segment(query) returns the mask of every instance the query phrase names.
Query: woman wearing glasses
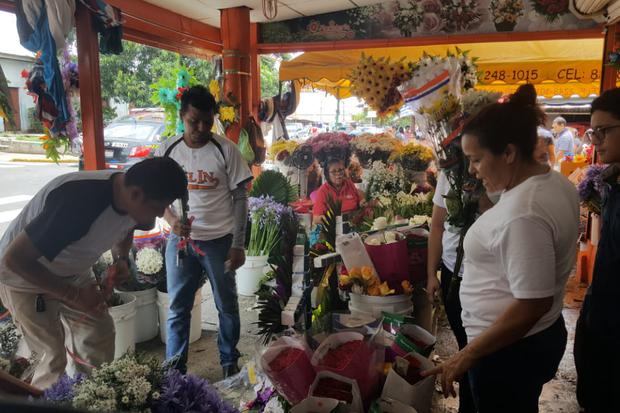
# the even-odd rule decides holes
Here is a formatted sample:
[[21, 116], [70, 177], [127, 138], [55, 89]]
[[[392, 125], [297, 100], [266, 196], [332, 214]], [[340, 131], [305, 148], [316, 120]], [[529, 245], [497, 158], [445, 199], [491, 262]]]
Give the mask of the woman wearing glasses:
[[343, 214], [352, 212], [359, 208], [360, 203], [363, 198], [361, 192], [357, 189], [352, 181], [347, 175], [348, 160], [343, 160], [342, 158], [330, 157], [324, 161], [322, 165], [326, 182], [318, 189], [313, 208], [313, 222], [315, 225], [322, 222], [322, 218], [329, 208], [328, 203], [328, 198], [341, 202], [341, 210]]
[[620, 412], [620, 400], [615, 392], [620, 388], [620, 357], [619, 353], [620, 345], [620, 89], [617, 88], [606, 92], [593, 101], [591, 108], [591, 124], [590, 137], [601, 162], [610, 165], [600, 174], [606, 184], [603, 197], [602, 220], [602, 230], [597, 250], [592, 283], [588, 289], [577, 325], [574, 352], [578, 376], [577, 387], [577, 398], [586, 413], [601, 412]]

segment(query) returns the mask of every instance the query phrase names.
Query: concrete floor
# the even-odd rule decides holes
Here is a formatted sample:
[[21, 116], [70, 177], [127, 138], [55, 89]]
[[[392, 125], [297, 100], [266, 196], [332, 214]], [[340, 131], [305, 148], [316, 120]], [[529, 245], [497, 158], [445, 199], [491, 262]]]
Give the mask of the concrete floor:
[[[555, 378], [544, 387], [540, 402], [540, 413], [578, 413], [579, 409], [575, 396], [576, 374], [572, 353], [574, 338], [574, 329], [585, 290], [572, 277], [567, 287], [567, 294], [563, 312], [569, 337], [565, 354]], [[202, 324], [203, 329], [201, 338], [190, 346], [190, 350], [188, 368], [190, 372], [206, 378], [212, 383], [221, 380], [222, 376], [217, 346], [217, 313], [215, 309], [209, 285], [207, 283], [203, 289]], [[241, 338], [238, 348], [242, 355], [240, 366], [252, 359], [260, 346], [256, 334], [257, 328], [253, 324], [257, 319], [257, 312], [252, 309], [255, 303], [255, 297], [239, 297], [241, 317]], [[443, 360], [458, 350], [456, 342], [444, 318], [439, 317], [437, 335], [438, 340], [435, 353]], [[458, 409], [458, 399], [450, 398], [444, 399], [438, 388], [434, 398], [432, 413], [456, 413]], [[136, 350], [146, 352], [163, 360], [165, 347], [158, 337], [148, 342], [139, 344]]]

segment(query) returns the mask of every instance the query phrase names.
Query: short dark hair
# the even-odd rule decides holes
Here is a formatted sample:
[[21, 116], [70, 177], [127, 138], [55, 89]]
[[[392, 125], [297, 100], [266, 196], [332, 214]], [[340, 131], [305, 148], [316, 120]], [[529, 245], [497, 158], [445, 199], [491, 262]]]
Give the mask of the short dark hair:
[[593, 101], [591, 105], [591, 114], [597, 111], [601, 111], [610, 113], [615, 118], [620, 120], [620, 88], [615, 88], [605, 92], [600, 96]]
[[195, 85], [184, 91], [181, 96], [181, 107], [180, 109], [181, 113], [187, 111], [189, 105], [190, 105], [202, 111], [216, 113], [217, 104], [213, 96], [205, 86], [201, 85]]
[[179, 199], [184, 197], [187, 191], [187, 181], [186, 174], [178, 163], [170, 158], [157, 157], [147, 159], [133, 165], [125, 174], [125, 182], [126, 186], [137, 186], [142, 189], [147, 199], [158, 201], [165, 201]]
[[546, 116], [536, 102], [536, 92], [532, 84], [526, 84], [519, 87], [507, 102], [490, 104], [469, 120], [464, 127], [463, 134], [471, 134], [478, 138], [480, 146], [490, 151], [495, 155], [503, 154], [509, 144], [515, 145], [524, 159], [531, 160], [537, 143], [537, 126], [544, 124]]

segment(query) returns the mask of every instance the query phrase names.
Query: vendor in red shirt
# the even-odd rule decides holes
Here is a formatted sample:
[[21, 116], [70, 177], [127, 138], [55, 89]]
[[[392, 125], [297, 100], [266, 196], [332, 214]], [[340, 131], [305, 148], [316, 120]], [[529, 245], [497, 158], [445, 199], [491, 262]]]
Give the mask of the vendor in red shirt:
[[327, 201], [329, 196], [333, 199], [341, 202], [343, 214], [352, 212], [359, 208], [363, 196], [346, 174], [347, 170], [347, 166], [345, 160], [334, 158], [329, 158], [323, 165], [324, 174], [326, 182], [317, 190], [316, 200], [313, 207], [313, 224], [318, 224], [322, 222], [322, 218], [328, 209]]

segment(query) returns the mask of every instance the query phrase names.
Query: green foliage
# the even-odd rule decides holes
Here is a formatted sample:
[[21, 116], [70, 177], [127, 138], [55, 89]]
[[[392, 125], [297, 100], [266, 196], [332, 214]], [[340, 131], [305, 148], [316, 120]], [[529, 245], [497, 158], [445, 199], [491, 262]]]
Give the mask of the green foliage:
[[285, 205], [295, 201], [298, 197], [298, 192], [290, 183], [286, 177], [281, 173], [277, 171], [265, 170], [255, 180], [249, 195], [252, 197], [268, 196], [272, 197], [274, 201]]
[[176, 53], [123, 40], [123, 52], [119, 55], [101, 55], [100, 64], [102, 91], [102, 99], [107, 100], [113, 99], [126, 102], [135, 107], [151, 107], [151, 91], [150, 86], [154, 80], [166, 75], [173, 71], [176, 80], [176, 69], [181, 65], [191, 69], [197, 82], [207, 85], [210, 79], [214, 64], [210, 61], [182, 56]]
[[277, 58], [272, 55], [260, 55], [260, 71], [261, 93], [261, 99], [271, 98], [272, 97], [278, 95], [279, 89], [279, 74], [276, 68]]

